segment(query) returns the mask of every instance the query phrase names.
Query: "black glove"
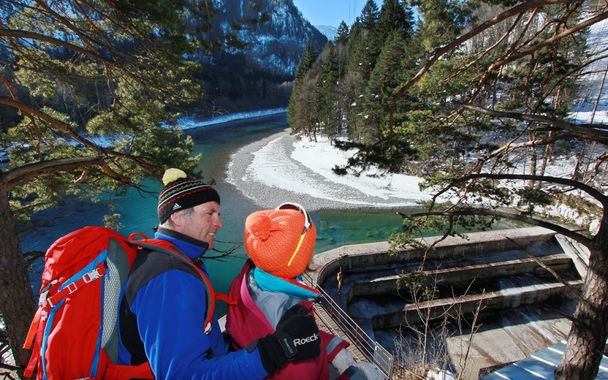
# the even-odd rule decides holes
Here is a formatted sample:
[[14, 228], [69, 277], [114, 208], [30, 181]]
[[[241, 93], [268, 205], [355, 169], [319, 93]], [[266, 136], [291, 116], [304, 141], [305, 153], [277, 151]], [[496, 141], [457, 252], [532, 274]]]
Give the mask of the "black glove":
[[[313, 318], [305, 307], [299, 304], [292, 307], [286, 312], [278, 323], [274, 334], [270, 334], [258, 340], [257, 347], [259, 347], [262, 364], [270, 375], [282, 367], [289, 361], [297, 361], [311, 359], [318, 357], [320, 353], [320, 340], [318, 328]], [[253, 344], [251, 349], [255, 348], [256, 344]]]

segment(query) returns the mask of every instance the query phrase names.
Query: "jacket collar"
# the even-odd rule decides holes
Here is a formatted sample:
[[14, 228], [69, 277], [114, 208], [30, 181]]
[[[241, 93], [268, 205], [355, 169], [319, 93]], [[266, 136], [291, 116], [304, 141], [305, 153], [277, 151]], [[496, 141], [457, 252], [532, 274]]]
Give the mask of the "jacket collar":
[[155, 238], [169, 241], [175, 245], [181, 251], [191, 259], [195, 259], [203, 255], [207, 251], [209, 247], [208, 243], [188, 236], [173, 230], [159, 227], [155, 234]]
[[318, 298], [320, 294], [315, 290], [294, 279], [295, 280], [288, 280], [273, 275], [259, 268], [255, 267], [253, 270], [253, 276], [258, 286], [264, 291], [284, 293], [292, 297], [295, 297], [303, 300], [308, 299], [314, 299]]

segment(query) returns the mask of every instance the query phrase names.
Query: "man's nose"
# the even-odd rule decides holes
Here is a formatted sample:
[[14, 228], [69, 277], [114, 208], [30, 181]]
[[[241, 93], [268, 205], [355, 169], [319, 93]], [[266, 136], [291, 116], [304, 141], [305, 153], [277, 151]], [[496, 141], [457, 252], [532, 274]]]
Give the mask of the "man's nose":
[[218, 229], [223, 227], [224, 225], [223, 220], [222, 222], [221, 217], [218, 216], [216, 219], [215, 224], [216, 228], [218, 228]]

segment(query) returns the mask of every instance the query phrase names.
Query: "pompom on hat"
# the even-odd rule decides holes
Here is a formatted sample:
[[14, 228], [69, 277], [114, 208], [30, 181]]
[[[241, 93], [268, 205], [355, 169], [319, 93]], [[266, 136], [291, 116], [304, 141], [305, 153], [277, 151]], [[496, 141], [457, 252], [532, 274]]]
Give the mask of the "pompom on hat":
[[273, 275], [283, 278], [294, 278], [301, 274], [305, 271], [313, 253], [316, 240], [316, 228], [310, 217], [303, 207], [295, 203], [284, 203], [275, 209], [258, 211], [251, 214], [246, 218], [244, 233], [244, 243], [249, 256], [257, 267]]
[[211, 186], [206, 184], [200, 179], [189, 178], [185, 172], [179, 169], [171, 168], [165, 171], [162, 180], [164, 185], [163, 189], [159, 193], [157, 209], [158, 218], [160, 223], [164, 223], [169, 218], [171, 214], [177, 211], [197, 206], [197, 205], [213, 201], [220, 203], [220, 198], [218, 193]]

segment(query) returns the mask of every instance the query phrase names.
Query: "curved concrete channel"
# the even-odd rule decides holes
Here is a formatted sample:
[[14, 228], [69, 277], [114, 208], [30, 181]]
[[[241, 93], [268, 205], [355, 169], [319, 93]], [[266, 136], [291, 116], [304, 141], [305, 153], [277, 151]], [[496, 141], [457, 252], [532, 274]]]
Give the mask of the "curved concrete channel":
[[[385, 242], [345, 246], [316, 255], [309, 266], [310, 281], [322, 287], [347, 314], [355, 320], [369, 336], [380, 341], [390, 352], [396, 347], [387, 347], [391, 336], [407, 336], [421, 324], [459, 326], [439, 343], [444, 347], [452, 370], [462, 374], [464, 379], [476, 379], [487, 370], [518, 360], [539, 349], [565, 338], [569, 329], [569, 323], [563, 316], [573, 309], [572, 293], [583, 284], [571, 257], [566, 253], [552, 231], [535, 227], [528, 228], [472, 233], [467, 235], [467, 239], [453, 236], [441, 241], [438, 237], [420, 239], [426, 244], [437, 243], [434, 250], [427, 255], [421, 268], [424, 251], [420, 249], [405, 249], [389, 256], [389, 244]], [[410, 282], [432, 284], [432, 298], [420, 298], [420, 292], [411, 292]], [[341, 289], [337, 289], [336, 273], [342, 270], [343, 280]], [[463, 320], [468, 327], [471, 321], [476, 321], [475, 334], [471, 334], [471, 329], [463, 329]], [[410, 273], [416, 273], [417, 279], [407, 280]]]

